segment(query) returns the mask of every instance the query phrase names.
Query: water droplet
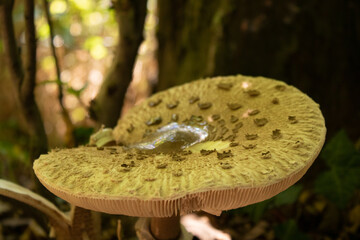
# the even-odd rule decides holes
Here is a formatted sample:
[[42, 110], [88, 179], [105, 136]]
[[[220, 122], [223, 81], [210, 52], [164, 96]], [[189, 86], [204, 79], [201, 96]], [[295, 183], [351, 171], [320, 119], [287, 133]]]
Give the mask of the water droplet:
[[188, 147], [200, 142], [204, 141], [208, 136], [208, 130], [206, 125], [201, 125], [194, 123], [191, 125], [180, 124], [173, 122], [162, 127], [155, 132], [151, 134], [144, 138], [142, 142], [138, 143], [128, 146], [128, 147], [137, 149], [142, 150], [150, 150], [158, 152], [173, 152], [180, 151]]

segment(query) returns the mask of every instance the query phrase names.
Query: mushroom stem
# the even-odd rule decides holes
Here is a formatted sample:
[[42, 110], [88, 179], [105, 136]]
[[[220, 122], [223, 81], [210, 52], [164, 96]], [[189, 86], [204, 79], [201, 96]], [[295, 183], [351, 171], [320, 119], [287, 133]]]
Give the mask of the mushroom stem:
[[154, 237], [158, 240], [173, 240], [177, 239], [180, 235], [181, 230], [180, 225], [180, 216], [172, 216], [174, 217], [158, 218], [151, 218], [150, 227], [151, 232]]

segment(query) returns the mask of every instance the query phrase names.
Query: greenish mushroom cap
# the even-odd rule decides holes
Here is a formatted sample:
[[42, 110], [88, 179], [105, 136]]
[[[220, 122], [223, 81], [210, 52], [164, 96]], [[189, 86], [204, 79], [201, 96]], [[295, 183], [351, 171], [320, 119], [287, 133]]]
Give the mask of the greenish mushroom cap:
[[[132, 109], [120, 120], [113, 132], [113, 137], [121, 146], [99, 148], [93, 147], [84, 147], [54, 151], [40, 157], [34, 164], [34, 170], [41, 182], [53, 192], [66, 200], [82, 207], [104, 212], [137, 216], [149, 216], [162, 217], [202, 210], [217, 214], [224, 210], [236, 208], [264, 200], [273, 196], [286, 189], [302, 177], [318, 155], [324, 142], [326, 130], [324, 120], [318, 105], [309, 97], [297, 89], [282, 82], [261, 77], [247, 77], [239, 75], [231, 77], [222, 77], [199, 80], [158, 93]], [[183, 149], [164, 151], [146, 151], [128, 147], [144, 141], [152, 134], [172, 122], [203, 126], [209, 134], [204, 141]]]

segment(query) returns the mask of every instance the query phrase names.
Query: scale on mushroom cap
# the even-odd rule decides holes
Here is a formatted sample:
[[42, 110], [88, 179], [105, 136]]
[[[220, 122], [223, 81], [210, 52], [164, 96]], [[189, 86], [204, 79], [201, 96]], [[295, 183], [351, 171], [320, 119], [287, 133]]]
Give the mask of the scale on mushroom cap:
[[326, 130], [324, 120], [318, 105], [313, 100], [297, 89], [282, 82], [260, 77], [248, 77], [239, 75], [199, 80], [155, 94], [146, 101], [130, 110], [118, 123], [112, 132], [111, 139], [124, 146], [98, 147], [82, 147], [51, 152], [35, 161], [34, 170], [39, 179], [50, 191], [73, 204], [92, 210], [115, 214], [153, 218], [152, 233], [157, 236], [167, 227], [160, 227], [167, 223], [173, 222], [172, 226], [179, 224], [177, 216], [201, 210], [218, 215], [224, 210], [237, 208], [265, 200], [288, 188], [302, 177], [318, 155], [324, 142]]

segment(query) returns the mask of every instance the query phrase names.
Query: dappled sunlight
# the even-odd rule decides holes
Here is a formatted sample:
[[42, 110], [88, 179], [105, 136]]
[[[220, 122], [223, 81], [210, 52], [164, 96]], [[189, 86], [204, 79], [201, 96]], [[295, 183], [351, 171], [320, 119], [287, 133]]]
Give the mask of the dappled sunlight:
[[[95, 98], [113, 61], [118, 35], [118, 28], [113, 11], [109, 11], [111, 0], [104, 0], [95, 2], [91, 0], [55, 0], [50, 2], [50, 11], [55, 27], [55, 36], [53, 40], [60, 67], [60, 75], [63, 92], [63, 101], [73, 123], [80, 126], [94, 126], [88, 115], [88, 108], [91, 100]], [[38, 52], [38, 60], [41, 65], [37, 74], [38, 84], [36, 95], [43, 116], [49, 140], [50, 146], [61, 145], [58, 141], [65, 138], [66, 128], [61, 114], [58, 96], [58, 82], [56, 75], [55, 62], [49, 47], [49, 41], [50, 33], [46, 18], [41, 15], [36, 20], [36, 25], [39, 37]], [[139, 49], [139, 53], [134, 67], [133, 80], [130, 85], [125, 100], [123, 113], [136, 104], [144, 100], [151, 93], [151, 84], [157, 80], [157, 64], [155, 58], [155, 53], [157, 46], [155, 35], [155, 30], [157, 23], [157, 18], [154, 14], [156, 10], [156, 1], [149, 1], [144, 34], [145, 38]]]

